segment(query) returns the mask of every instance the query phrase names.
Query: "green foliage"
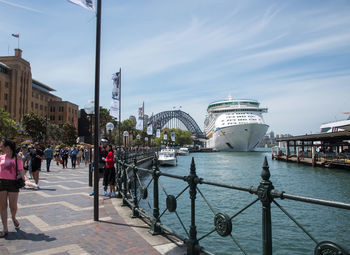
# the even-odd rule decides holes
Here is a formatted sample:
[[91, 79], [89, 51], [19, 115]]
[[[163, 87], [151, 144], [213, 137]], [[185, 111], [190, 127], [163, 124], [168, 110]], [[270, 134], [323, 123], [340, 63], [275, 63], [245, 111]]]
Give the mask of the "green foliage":
[[71, 146], [72, 145], [76, 143], [77, 133], [77, 131], [74, 125], [67, 123], [65, 123], [62, 128], [62, 142]]
[[42, 141], [44, 137], [46, 134], [46, 122], [44, 118], [36, 113], [31, 112], [25, 115], [24, 115], [22, 119], [22, 123], [25, 133], [32, 138], [33, 141]]
[[47, 125], [47, 138], [51, 140], [56, 142], [61, 140], [62, 138], [62, 130], [59, 126], [59, 125], [48, 122]]
[[113, 118], [110, 115], [110, 111], [107, 109], [100, 106], [100, 113], [99, 117], [100, 129], [106, 131], [104, 132], [105, 134], [107, 133], [106, 130], [106, 124], [109, 122], [113, 122]]
[[10, 138], [14, 138], [17, 135], [18, 125], [15, 121], [11, 119], [10, 114], [2, 108], [0, 108], [0, 137]]
[[[181, 146], [193, 144], [193, 141], [192, 134], [190, 131], [178, 129], [164, 129], [161, 131], [161, 135], [160, 138], [155, 138], [154, 143], [156, 144], [155, 145], [159, 146], [163, 143], [164, 145], [164, 141], [167, 144], [172, 144], [176, 146]], [[175, 132], [175, 142], [172, 142], [171, 137], [171, 132]], [[163, 139], [164, 135], [165, 131], [167, 135], [167, 140], [165, 140]]]

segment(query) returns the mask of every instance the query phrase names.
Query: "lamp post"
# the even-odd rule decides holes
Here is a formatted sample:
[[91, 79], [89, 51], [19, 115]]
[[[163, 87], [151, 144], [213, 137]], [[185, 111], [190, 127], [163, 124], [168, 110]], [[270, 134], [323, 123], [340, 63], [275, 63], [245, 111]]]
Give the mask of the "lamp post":
[[129, 135], [128, 131], [124, 131], [123, 133], [124, 139], [124, 144], [127, 149], [127, 138]]
[[109, 121], [106, 125], [106, 129], [109, 134], [109, 142], [110, 140], [113, 145], [112, 138], [111, 132], [112, 132], [114, 128], [114, 124], [110, 122]]

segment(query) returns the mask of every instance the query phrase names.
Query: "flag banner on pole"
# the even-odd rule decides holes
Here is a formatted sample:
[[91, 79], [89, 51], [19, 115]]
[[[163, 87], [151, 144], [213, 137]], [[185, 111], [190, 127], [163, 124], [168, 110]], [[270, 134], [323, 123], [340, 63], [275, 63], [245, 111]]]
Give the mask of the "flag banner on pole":
[[160, 129], [157, 129], [156, 132], [156, 137], [159, 138], [160, 138], [161, 133]]
[[110, 111], [110, 115], [115, 118], [119, 121], [119, 101], [117, 100], [112, 99], [111, 102]]
[[163, 139], [163, 140], [167, 140], [167, 134], [164, 134]]
[[120, 90], [120, 83], [121, 81], [120, 76], [120, 72], [116, 72], [118, 73], [113, 74], [112, 79], [113, 81], [112, 96], [111, 104], [110, 109], [110, 115], [115, 118], [119, 121], [119, 114], [120, 108], [119, 110]]
[[19, 38], [19, 34], [12, 34], [13, 37]]
[[112, 78], [113, 82], [112, 99], [119, 100], [120, 98], [120, 72], [116, 72], [118, 73], [113, 74]]
[[174, 143], [175, 141], [175, 132], [171, 132], [171, 139]]
[[149, 123], [147, 127], [147, 135], [152, 135], [153, 133], [153, 128], [152, 123]]
[[136, 130], [143, 130], [143, 105], [142, 106], [138, 108], [138, 117], [136, 125]]
[[68, 0], [68, 1], [80, 6], [89, 10], [93, 11], [95, 10], [94, 1], [92, 0]]

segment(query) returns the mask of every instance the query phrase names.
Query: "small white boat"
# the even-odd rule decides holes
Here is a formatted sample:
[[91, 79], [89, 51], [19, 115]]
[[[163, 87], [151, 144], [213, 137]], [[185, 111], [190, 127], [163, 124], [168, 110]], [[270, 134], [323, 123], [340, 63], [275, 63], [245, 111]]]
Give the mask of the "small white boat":
[[164, 165], [175, 166], [177, 165], [177, 162], [176, 153], [174, 149], [172, 149], [166, 148], [168, 149], [163, 149], [159, 152], [158, 157], [158, 161], [160, 165]]
[[182, 147], [183, 148], [179, 148], [177, 152], [177, 154], [181, 156], [185, 156], [189, 155], [189, 151], [188, 148]]

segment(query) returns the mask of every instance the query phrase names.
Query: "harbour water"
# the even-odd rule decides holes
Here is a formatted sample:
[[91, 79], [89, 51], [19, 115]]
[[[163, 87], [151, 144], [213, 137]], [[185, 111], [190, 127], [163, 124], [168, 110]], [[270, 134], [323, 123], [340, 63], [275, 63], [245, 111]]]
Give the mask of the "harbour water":
[[[350, 170], [315, 168], [307, 166], [271, 160], [271, 152], [228, 153], [221, 152], [219, 153], [193, 153], [188, 156], [178, 157], [178, 167], [161, 167], [160, 171], [183, 176], [188, 176], [192, 157], [195, 159], [197, 175], [207, 181], [217, 182], [232, 185], [248, 187], [253, 186], [257, 187], [260, 183], [263, 160], [267, 155], [271, 175], [270, 179], [277, 190], [282, 190], [289, 194], [298, 195], [322, 199], [350, 203]], [[332, 208], [293, 201], [275, 199], [282, 206], [319, 242], [327, 240], [335, 242], [350, 250], [350, 210]], [[200, 191], [210, 203], [211, 209], [197, 191], [196, 213], [197, 238], [200, 238], [209, 232], [214, 228], [214, 213], [220, 212], [232, 216], [257, 198], [257, 196], [246, 192], [239, 191], [205, 185], [197, 185]], [[273, 254], [313, 254], [316, 244], [299, 228], [276, 206], [272, 203], [271, 208], [272, 220]], [[259, 200], [252, 206], [233, 219], [232, 236], [248, 254], [262, 254], [261, 221], [261, 204]], [[234, 254], [243, 254], [237, 247], [230, 236], [223, 238], [215, 232], [200, 240], [200, 245], [210, 252], [223, 255]], [[185, 182], [162, 176], [160, 180], [160, 210], [161, 214], [165, 208], [166, 193], [176, 196], [187, 186]], [[177, 214], [188, 231], [190, 224], [190, 202], [188, 189], [177, 200]], [[175, 213], [166, 212], [161, 218], [162, 222], [183, 235], [187, 235]], [[149, 211], [153, 202], [148, 200], [150, 204], [142, 200], [141, 205]], [[142, 181], [147, 184], [149, 181], [149, 177]]]

